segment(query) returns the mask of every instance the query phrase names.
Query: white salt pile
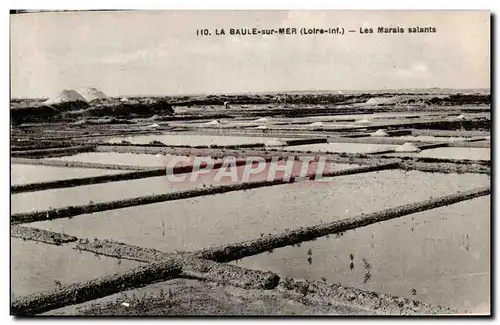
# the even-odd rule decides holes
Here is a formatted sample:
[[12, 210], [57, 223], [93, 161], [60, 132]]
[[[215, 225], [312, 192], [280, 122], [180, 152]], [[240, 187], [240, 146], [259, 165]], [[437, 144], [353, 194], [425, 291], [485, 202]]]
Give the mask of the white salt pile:
[[211, 121], [204, 124], [206, 125], [218, 125], [220, 124], [218, 120], [213, 120]]
[[285, 146], [287, 145], [286, 141], [275, 139], [270, 139], [272, 140], [268, 140], [265, 144], [265, 146], [270, 147], [281, 146]]
[[160, 127], [160, 125], [155, 123], [155, 124], [148, 125], [147, 127], [150, 128], [156, 128]]
[[369, 135], [376, 137], [384, 137], [388, 136], [388, 133], [383, 130], [384, 129], [380, 129], [375, 132], [374, 132]]
[[261, 126], [258, 126], [254, 129], [268, 129], [268, 127], [263, 125], [259, 125]]
[[255, 120], [254, 122], [268, 122], [268, 119], [264, 117], [265, 118], [260, 118]]
[[46, 104], [58, 104], [66, 102], [70, 102], [81, 101], [86, 102], [87, 100], [80, 94], [76, 91], [72, 89], [65, 89], [60, 92], [53, 97], [50, 98], [43, 103]]
[[314, 122], [310, 124], [309, 125], [309, 126], [314, 127], [316, 127], [323, 126], [323, 122]]
[[395, 152], [417, 152], [422, 151], [414, 144], [410, 142], [405, 142], [404, 144], [400, 146], [395, 149]]
[[465, 120], [466, 119], [465, 115], [461, 114], [460, 115], [456, 117], [456, 119], [461, 120]]
[[367, 119], [361, 119], [354, 122], [356, 123], [363, 124], [367, 124], [371, 123], [371, 121]]

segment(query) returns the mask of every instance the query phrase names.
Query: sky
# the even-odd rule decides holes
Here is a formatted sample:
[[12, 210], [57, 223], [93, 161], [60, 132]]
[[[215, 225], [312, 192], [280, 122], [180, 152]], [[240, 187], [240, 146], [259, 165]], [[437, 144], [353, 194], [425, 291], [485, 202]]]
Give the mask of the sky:
[[[490, 87], [490, 13], [485, 11], [180, 11], [96, 11], [90, 12], [52, 12], [11, 15], [11, 97], [50, 97], [62, 90], [94, 87], [111, 96], [235, 93], [298, 90], [369, 90], [435, 87], [465, 89]], [[345, 35], [250, 35], [243, 36], [229, 35], [229, 28], [277, 29], [281, 27], [332, 28], [344, 27]], [[201, 28], [225, 30], [226, 36], [196, 36], [196, 30]], [[377, 34], [377, 27], [405, 27], [405, 34]], [[436, 27], [436, 33], [408, 34], [408, 27]], [[360, 34], [359, 28], [374, 28], [374, 34]], [[346, 30], [357, 30], [353, 34]]]

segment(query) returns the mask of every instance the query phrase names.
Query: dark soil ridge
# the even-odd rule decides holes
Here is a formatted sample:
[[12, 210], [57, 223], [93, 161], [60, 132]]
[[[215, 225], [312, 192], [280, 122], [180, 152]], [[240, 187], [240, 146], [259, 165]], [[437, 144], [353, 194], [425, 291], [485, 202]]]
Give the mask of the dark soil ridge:
[[21, 103], [11, 102], [10, 116], [12, 124], [19, 124], [29, 122], [35, 122], [58, 121], [73, 118], [73, 119], [93, 117], [113, 116], [114, 117], [126, 117], [132, 114], [136, 116], [149, 116], [160, 113], [164, 115], [173, 115], [174, 111], [171, 104], [164, 99], [158, 98], [133, 99], [126, 102], [121, 102], [120, 100], [111, 98], [103, 100], [95, 100], [90, 103], [82, 101], [66, 102], [48, 105], [32, 103], [26, 106]]
[[[381, 129], [396, 130], [400, 128], [425, 129], [426, 130], [474, 130], [487, 131], [491, 130], [491, 120], [470, 120], [460, 121], [427, 120], [421, 121], [404, 122], [374, 125], [347, 126], [345, 127], [334, 127], [322, 126], [311, 128], [311, 131], [316, 131], [336, 133], [349, 131], [364, 130], [376, 130]], [[275, 128], [284, 131], [295, 131], [299, 129], [295, 128], [288, 128], [285, 127], [281, 128]]]
[[[199, 188], [169, 193], [145, 196], [127, 199], [99, 203], [76, 206], [67, 206], [65, 207], [25, 213], [11, 214], [11, 224], [16, 224], [72, 217], [79, 215], [136, 206], [183, 199], [209, 195], [221, 194], [234, 191], [254, 189], [256, 188], [294, 183], [296, 180], [291, 176], [290, 180], [278, 179], [271, 181], [261, 181], [245, 183], [215, 186], [213, 187]], [[388, 163], [383, 165], [366, 166], [335, 171], [326, 173], [321, 177], [332, 177], [349, 175], [397, 168], [399, 163]], [[315, 180], [316, 174], [306, 176], [306, 179]]]
[[15, 226], [11, 226], [10, 233], [11, 237], [20, 238], [24, 240], [28, 240], [46, 243], [48, 244], [59, 245], [66, 243], [77, 241], [77, 237], [68, 235], [63, 233], [59, 233], [37, 228], [27, 227], [17, 225]]
[[[217, 95], [199, 96], [196, 98], [189, 97], [184, 99], [177, 99], [171, 98], [170, 101], [175, 106], [204, 105], [223, 105], [225, 101], [234, 104], [268, 104], [281, 103], [285, 102], [291, 104], [347, 104], [362, 103], [374, 97], [380, 97], [391, 98], [395, 96], [408, 96], [408, 100], [402, 100], [400, 104], [410, 104], [415, 103], [418, 96], [425, 95], [429, 96], [431, 94], [421, 93], [423, 94], [406, 93], [364, 93], [352, 95], [336, 94], [294, 94], [284, 93], [269, 95]], [[482, 104], [491, 104], [491, 96], [479, 94], [463, 94], [459, 93], [457, 94], [438, 96], [434, 96], [427, 100], [422, 100], [422, 102], [434, 105], [459, 105]]]
[[[110, 143], [96, 142], [95, 145], [98, 146], [134, 147], [162, 147], [181, 148], [204, 149], [240, 149], [251, 148], [266, 147], [266, 143], [257, 142], [248, 144], [228, 145], [214, 145], [216, 144], [208, 145], [177, 145], [165, 144], [159, 141], [152, 141], [148, 144], [144, 144], [132, 143], [127, 141], [123, 141], [120, 143]], [[327, 143], [327, 139], [325, 136], [321, 138], [316, 138], [296, 139], [284, 140], [284, 146], [302, 145], [323, 143]]]
[[[93, 101], [89, 103], [81, 101], [48, 105], [34, 101], [11, 101], [10, 117], [12, 123], [17, 124], [29, 122], [38, 122], [55, 121], [94, 117], [112, 116], [116, 117], [161, 115], [174, 115], [173, 106], [222, 105], [226, 102], [233, 104], [277, 104], [281, 103], [319, 105], [339, 105], [364, 103], [369, 99], [375, 97], [394, 97], [400, 94], [367, 94], [351, 95], [329, 94], [279, 94], [275, 95], [225, 95], [193, 97], [182, 99], [171, 97], [151, 98], [132, 98], [125, 102], [112, 98]], [[491, 95], [458, 94], [428, 98], [418, 98], [418, 95], [413, 94], [408, 98], [403, 98], [397, 103], [373, 106], [381, 108], [394, 108], [401, 105], [432, 106], [453, 106], [491, 104]], [[338, 112], [339, 107], [331, 108], [301, 108], [285, 107], [284, 109], [270, 110], [266, 113], [269, 117], [275, 114], [286, 117], [293, 117], [318, 114], [324, 114], [330, 110]], [[248, 116], [256, 113], [249, 110], [241, 110], [241, 114]], [[344, 106], [343, 110], [350, 110]]]
[[152, 263], [164, 260], [175, 256], [183, 265], [181, 276], [227, 284], [247, 289], [272, 289], [277, 286], [280, 278], [275, 273], [256, 270], [251, 270], [228, 264], [222, 264], [208, 260], [200, 259], [194, 257], [190, 254], [185, 252], [169, 253], [162, 252], [154, 249], [143, 248], [114, 241], [96, 239], [92, 241], [86, 240], [79, 241], [74, 249], [92, 252], [97, 254], [120, 259], [121, 258], [148, 263]]
[[[17, 143], [18, 142], [36, 145], [40, 141], [70, 141], [73, 143], [81, 142], [80, 140], [91, 138], [123, 136], [151, 135], [156, 134], [161, 134], [161, 131], [149, 130], [129, 130], [131, 129], [118, 130], [118, 132], [109, 132], [105, 133], [101, 132], [95, 133], [90, 133], [84, 129], [75, 129], [70, 131], [76, 133], [67, 135], [69, 134], [54, 136], [47, 136], [46, 133], [38, 132], [33, 133], [20, 136], [11, 136], [11, 142]], [[27, 137], [38, 139], [37, 140], [29, 139], [24, 140], [20, 141], [14, 141], [15, 138], [22, 138]], [[104, 129], [99, 131], [105, 131]]]

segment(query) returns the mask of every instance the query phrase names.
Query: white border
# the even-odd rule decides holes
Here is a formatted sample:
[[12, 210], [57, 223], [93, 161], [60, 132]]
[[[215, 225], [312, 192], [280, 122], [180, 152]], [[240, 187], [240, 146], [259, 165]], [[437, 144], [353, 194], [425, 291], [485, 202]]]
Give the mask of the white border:
[[[284, 1], [247, 0], [221, 1], [186, 0], [175, 2], [162, 3], [158, 1], [144, 0], [137, 1], [125, 0], [117, 2], [98, 0], [74, 1], [10, 1], [2, 1], [0, 42], [2, 46], [1, 56], [5, 72], [10, 67], [9, 56], [9, 16], [7, 10], [12, 9], [56, 9], [60, 8], [71, 9], [115, 9], [119, 8], [140, 9], [269, 9], [341, 9], [362, 10], [401, 9], [405, 10], [420, 9], [442, 9], [465, 10], [477, 9], [491, 10], [498, 15], [500, 11], [499, 7], [500, 1], [496, 0], [452, 1], [435, 0], [403, 1], [379, 1], [367, 0], [363, 1], [347, 0], [338, 0], [334, 2], [288, 0]], [[2, 207], [8, 207], [10, 202], [10, 190], [7, 185], [10, 180], [9, 161], [9, 118], [8, 114], [9, 92], [9, 74], [4, 72], [2, 79], [1, 95], [4, 106], [0, 111], [2, 115], [0, 119], [2, 125], [1, 132], [2, 156], [0, 169], [2, 177], [1, 195], [2, 199]], [[1, 259], [4, 266], [1, 270], [1, 294], [0, 304], [2, 320], [2, 324], [15, 322], [13, 318], [9, 316], [9, 294], [10, 290], [9, 273], [9, 229], [7, 213], [1, 215], [5, 220], [2, 229]], [[82, 322], [86, 323], [99, 324], [105, 320], [90, 319]], [[287, 322], [305, 321], [310, 322], [310, 320], [300, 319], [286, 319]], [[498, 42], [498, 28], [495, 29], [494, 37], [496, 45]], [[333, 321], [340, 322], [353, 321], [348, 319], [333, 319]], [[497, 310], [499, 296], [495, 294], [497, 304], [491, 307]], [[132, 319], [133, 322], [141, 323], [148, 320]], [[498, 93], [498, 84], [491, 92]], [[498, 221], [493, 232], [498, 233]], [[168, 322], [176, 323], [182, 320], [176, 319]], [[253, 319], [245, 321], [255, 322], [263, 320]], [[493, 134], [494, 138], [493, 145], [497, 143], [495, 134]], [[60, 320], [61, 323], [66, 323], [70, 320]], [[124, 319], [113, 320], [121, 323]], [[229, 319], [225, 321], [239, 321], [234, 319]], [[492, 201], [496, 201], [496, 192]], [[379, 319], [384, 322], [389, 319]], [[438, 321], [429, 319], [432, 323]], [[183, 320], [189, 323], [193, 320]], [[494, 251], [498, 251], [497, 244]], [[496, 129], [496, 120], [493, 128]], [[496, 20], [496, 27], [498, 26], [498, 20]], [[496, 159], [494, 163], [496, 169]]]

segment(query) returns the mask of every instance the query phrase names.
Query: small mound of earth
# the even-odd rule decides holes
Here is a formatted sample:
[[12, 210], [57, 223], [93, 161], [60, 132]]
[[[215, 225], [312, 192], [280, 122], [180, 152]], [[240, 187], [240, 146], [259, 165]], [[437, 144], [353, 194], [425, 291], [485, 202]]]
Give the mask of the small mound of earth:
[[388, 133], [382, 129], [380, 129], [375, 132], [374, 132], [369, 135], [376, 137], [384, 137], [388, 136]]
[[404, 144], [400, 146], [395, 149], [395, 152], [420, 152], [421, 150], [414, 144], [410, 142], [405, 142]]

